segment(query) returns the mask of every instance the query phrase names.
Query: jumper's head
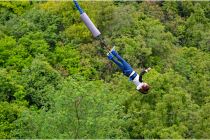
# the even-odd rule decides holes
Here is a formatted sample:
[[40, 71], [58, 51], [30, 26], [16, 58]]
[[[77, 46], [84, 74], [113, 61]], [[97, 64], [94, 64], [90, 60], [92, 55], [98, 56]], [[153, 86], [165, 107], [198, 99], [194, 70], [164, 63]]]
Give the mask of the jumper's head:
[[137, 90], [143, 94], [147, 94], [150, 88], [148, 84], [146, 83], [142, 83], [141, 87]]

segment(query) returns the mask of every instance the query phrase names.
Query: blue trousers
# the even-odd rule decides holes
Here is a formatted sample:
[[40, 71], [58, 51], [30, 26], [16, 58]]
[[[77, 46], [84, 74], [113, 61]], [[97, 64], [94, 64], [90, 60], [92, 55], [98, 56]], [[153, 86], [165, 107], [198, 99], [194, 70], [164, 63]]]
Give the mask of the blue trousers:
[[111, 59], [117, 66], [118, 64], [118, 66], [123, 72], [123, 74], [127, 76], [128, 78], [133, 71], [132, 67], [118, 54], [114, 49], [111, 53], [117, 58], [117, 60], [113, 58], [115, 57], [111, 58]]

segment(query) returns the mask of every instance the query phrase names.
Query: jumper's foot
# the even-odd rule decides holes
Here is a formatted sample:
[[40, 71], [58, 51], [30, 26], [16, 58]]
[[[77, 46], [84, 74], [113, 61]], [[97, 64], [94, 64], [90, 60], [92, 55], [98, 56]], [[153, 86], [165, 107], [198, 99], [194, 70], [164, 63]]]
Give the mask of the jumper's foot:
[[114, 56], [113, 56], [111, 52], [107, 53], [107, 56], [109, 60], [113, 59]]

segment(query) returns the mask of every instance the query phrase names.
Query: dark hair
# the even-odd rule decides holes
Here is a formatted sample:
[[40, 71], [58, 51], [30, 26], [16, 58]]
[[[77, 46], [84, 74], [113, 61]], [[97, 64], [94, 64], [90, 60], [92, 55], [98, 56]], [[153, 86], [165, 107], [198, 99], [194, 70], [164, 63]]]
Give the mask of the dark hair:
[[149, 85], [145, 84], [138, 90], [142, 93], [145, 94], [147, 94], [150, 88]]

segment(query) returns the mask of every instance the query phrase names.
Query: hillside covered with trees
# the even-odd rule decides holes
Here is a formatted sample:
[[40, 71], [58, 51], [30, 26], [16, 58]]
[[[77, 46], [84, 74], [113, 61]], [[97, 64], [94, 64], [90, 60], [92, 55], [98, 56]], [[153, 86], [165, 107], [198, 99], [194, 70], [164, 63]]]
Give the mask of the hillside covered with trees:
[[81, 20], [73, 2], [27, 1], [0, 1], [0, 139], [11, 138], [110, 138], [145, 139], [180, 138], [210, 138], [210, 2], [206, 1], [201, 2], [191, 1], [119, 1], [78, 1], [101, 32], [108, 43], [113, 46], [115, 45], [117, 50], [133, 67], [139, 73], [144, 66], [153, 68], [144, 78], [151, 86], [150, 92], [146, 95], [141, 94], [135, 90], [135, 87], [106, 56], [107, 52], [102, 49], [99, 42], [93, 38], [89, 31]]

